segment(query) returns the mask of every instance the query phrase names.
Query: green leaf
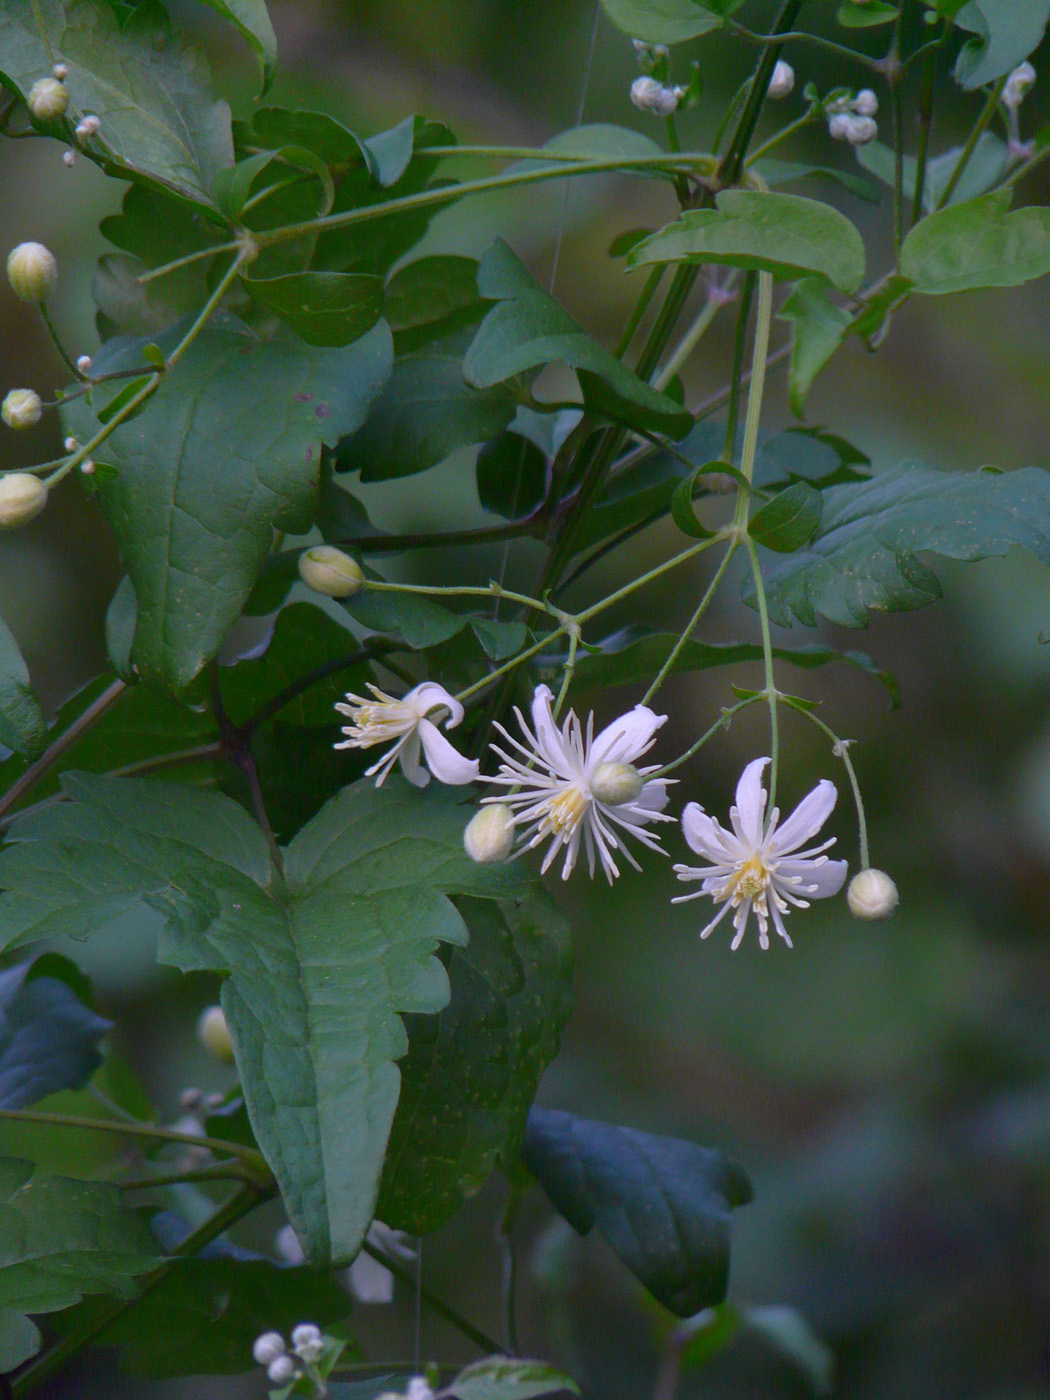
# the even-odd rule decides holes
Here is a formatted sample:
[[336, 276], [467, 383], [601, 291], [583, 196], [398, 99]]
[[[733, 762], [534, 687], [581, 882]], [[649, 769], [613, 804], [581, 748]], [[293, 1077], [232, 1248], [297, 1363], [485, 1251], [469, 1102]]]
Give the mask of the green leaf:
[[244, 284], [255, 299], [272, 309], [309, 345], [327, 347], [344, 346], [358, 340], [376, 324], [383, 312], [383, 283], [380, 277], [372, 275], [314, 271], [303, 271], [270, 278], [244, 278]]
[[410, 593], [371, 591], [366, 587], [345, 601], [344, 606], [358, 622], [374, 631], [389, 634], [403, 639], [410, 648], [417, 650], [436, 645], [459, 633], [470, 620], [444, 608], [425, 597]]
[[794, 195], [729, 189], [718, 194], [716, 210], [692, 210], [636, 246], [628, 256], [629, 268], [655, 263], [693, 261], [769, 271], [778, 277], [793, 280], [810, 275], [820, 275], [844, 292], [855, 292], [863, 280], [865, 268], [864, 245], [858, 230], [846, 217], [826, 204]]
[[26, 97], [34, 81], [50, 74], [52, 65], [61, 60], [69, 69], [66, 85], [77, 110], [97, 114], [101, 123], [96, 156], [94, 142], [87, 153], [115, 175], [157, 185], [199, 206], [213, 208], [208, 191], [215, 174], [233, 161], [228, 104], [212, 99], [210, 77], [203, 57], [162, 35], [158, 40], [133, 26], [122, 32], [111, 6], [99, 3], [71, 3], [67, 0], [8, 0], [0, 9], [0, 79]]
[[800, 548], [810, 539], [819, 526], [822, 512], [822, 494], [804, 481], [797, 481], [770, 500], [751, 518], [748, 528], [749, 535], [758, 543], [775, 552], [791, 553]]
[[[839, 185], [867, 202], [878, 203], [878, 191], [869, 181], [848, 170], [805, 163], [784, 161], [773, 158], [763, 158], [750, 167], [765, 180], [770, 189], [800, 179], [813, 178], [829, 181]], [[857, 147], [858, 156], [867, 147]]]
[[23, 1314], [10, 1309], [0, 1309], [0, 1370], [8, 1373], [36, 1354], [40, 1350], [41, 1334], [35, 1324]]
[[[963, 203], [976, 197], [1000, 182], [1009, 168], [1010, 158], [1008, 145], [994, 133], [986, 131], [982, 133], [949, 200], [949, 204]], [[926, 168], [922, 204], [923, 212], [928, 213], [935, 209], [957, 166], [964, 147], [956, 146], [930, 160]], [[876, 140], [856, 148], [857, 160], [892, 190], [895, 182], [895, 155], [892, 148]], [[917, 164], [914, 157], [906, 156], [904, 162], [904, 190], [910, 194], [914, 190], [917, 173]]]
[[852, 325], [850, 314], [833, 302], [827, 282], [821, 278], [806, 278], [799, 282], [781, 308], [779, 318], [793, 323], [793, 335], [789, 374], [789, 388], [792, 411], [799, 417], [803, 417], [806, 397], [816, 376], [844, 341]]
[[901, 252], [900, 273], [914, 283], [916, 292], [935, 295], [987, 287], [1016, 286], [1050, 273], [1050, 209], [1032, 207], [1009, 212], [1012, 191], [1004, 190], [940, 210], [919, 222], [906, 237]]
[[406, 1018], [410, 1050], [401, 1062], [402, 1088], [388, 1149], [376, 1214], [387, 1223], [415, 1234], [429, 1233], [445, 1223], [484, 1183], [494, 1167], [514, 1160], [541, 1074], [557, 1051], [559, 1035], [571, 1009], [571, 971], [567, 923], [543, 893], [510, 902], [460, 898], [455, 902], [471, 934], [468, 946], [451, 949], [447, 962], [451, 991], [450, 1003], [438, 1015]]
[[475, 469], [479, 502], [484, 509], [508, 519], [519, 519], [529, 514], [541, 504], [546, 494], [547, 460], [544, 454], [535, 444], [522, 434], [509, 429], [482, 446], [477, 456]]
[[435, 255], [415, 260], [399, 269], [387, 282], [385, 313], [394, 335], [396, 349], [402, 354], [418, 350], [480, 320], [487, 309], [477, 290], [477, 261], [472, 258], [449, 255]]
[[865, 626], [867, 610], [904, 611], [924, 606], [942, 596], [938, 579], [917, 557], [925, 550], [966, 562], [1004, 554], [1014, 546], [1023, 546], [1043, 562], [1050, 563], [1050, 475], [1031, 467], [1001, 475], [988, 472], [946, 473], [908, 465], [879, 473], [868, 482], [832, 487], [824, 493], [824, 512], [819, 530], [805, 550], [764, 570], [770, 615], [777, 624], [790, 625], [792, 614], [809, 627], [815, 625], [818, 613], [843, 626]]
[[258, 144], [275, 150], [288, 145], [302, 147], [312, 151], [339, 174], [361, 167], [370, 175], [374, 164], [364, 145], [354, 133], [330, 114], [303, 109], [264, 107], [256, 110], [251, 121]]
[[520, 870], [477, 866], [462, 852], [463, 796], [434, 786], [422, 792], [394, 779], [378, 790], [368, 781], [344, 789], [296, 836], [284, 853], [282, 879], [271, 865], [264, 836], [245, 810], [225, 798], [155, 781], [77, 776], [64, 779], [71, 800], [17, 823], [0, 858], [0, 943], [7, 946], [67, 932], [81, 938], [134, 911], [143, 931], [160, 927], [159, 958], [181, 969], [229, 972], [221, 993], [252, 1127], [282, 1190], [289, 1217], [312, 1264], [344, 1263], [354, 1256], [373, 1216], [383, 1158], [401, 1083], [395, 1062], [408, 1048], [400, 1012], [434, 1013], [449, 1001], [448, 974], [433, 954], [439, 942], [466, 943], [467, 931], [448, 894], [505, 899], [527, 888]]
[[0, 618], [0, 745], [28, 757], [34, 756], [42, 750], [47, 741], [47, 727], [39, 704], [30, 684], [29, 674], [15, 639], [7, 625]]
[[278, 185], [299, 180], [303, 169], [318, 177], [321, 188], [321, 197], [314, 210], [319, 216], [330, 212], [334, 197], [334, 183], [328, 167], [316, 153], [305, 147], [286, 145], [274, 150], [258, 152], [219, 173], [213, 182], [212, 195], [219, 208], [233, 221], [240, 221], [255, 183], [263, 172], [273, 167], [270, 178]]
[[[542, 149], [552, 155], [600, 160], [633, 159], [664, 154], [663, 148], [648, 136], [634, 130], [607, 123], [594, 123], [573, 127], [561, 132], [545, 143]], [[516, 163], [511, 169], [519, 171], [542, 168], [549, 165], [549, 161], [528, 159]], [[653, 168], [648, 170], [637, 170], [624, 172], [651, 178], [673, 179], [669, 172]]]
[[722, 22], [718, 17], [703, 9], [693, 0], [602, 0], [602, 6], [610, 21], [628, 35], [654, 43], [672, 44], [684, 41], [721, 27]]
[[131, 685], [137, 680], [131, 662], [131, 652], [137, 620], [137, 602], [130, 579], [125, 575], [116, 589], [107, 610], [105, 624], [107, 654], [119, 678]]
[[572, 1377], [544, 1362], [495, 1356], [471, 1364], [458, 1373], [446, 1388], [446, 1392], [463, 1400], [532, 1400], [536, 1397], [565, 1392], [580, 1395], [579, 1387]]
[[595, 1224], [618, 1256], [657, 1300], [678, 1316], [685, 1317], [723, 1301], [728, 1278], [730, 1210], [753, 1199], [750, 1183], [742, 1168], [719, 1151], [688, 1142], [578, 1118], [569, 1113], [533, 1108], [529, 1115], [524, 1152], [524, 1160], [558, 1210], [578, 1233], [586, 1235]]
[[898, 8], [881, 0], [845, 0], [839, 6], [836, 16], [837, 23], [843, 27], [854, 29], [873, 27], [891, 22], [897, 18]]
[[78, 976], [75, 966], [56, 954], [48, 954], [29, 963], [19, 964], [0, 973], [0, 1110], [24, 1108], [59, 1090], [82, 1088], [102, 1062], [98, 1043], [112, 1028], [112, 1023], [96, 1015], [83, 1000], [69, 980]]
[[743, 1309], [741, 1321], [750, 1329], [758, 1334], [770, 1347], [795, 1365], [807, 1378], [814, 1393], [818, 1395], [831, 1394], [835, 1387], [835, 1361], [833, 1353], [815, 1334], [804, 1317], [797, 1309], [781, 1305], [747, 1307]]
[[262, 68], [262, 92], [266, 91], [273, 79], [277, 61], [277, 42], [267, 11], [265, 0], [204, 0], [231, 22], [243, 34], [257, 54]]
[[499, 301], [482, 322], [463, 362], [463, 377], [476, 388], [487, 388], [557, 360], [563, 360], [578, 372], [585, 403], [597, 413], [679, 438], [692, 427], [692, 417], [670, 398], [651, 388], [592, 338], [535, 281], [505, 242], [498, 239], [484, 256], [477, 276], [480, 293]]
[[524, 624], [516, 622], [501, 622], [487, 618], [471, 617], [470, 622], [471, 628], [489, 658], [498, 661], [506, 659], [524, 648], [529, 640], [529, 633]]
[[701, 465], [688, 477], [682, 480], [675, 489], [671, 498], [671, 514], [678, 529], [691, 538], [712, 538], [715, 533], [700, 522], [693, 509], [693, 499], [699, 482], [703, 476], [716, 476], [735, 470], [721, 460], [717, 459]]
[[[680, 638], [677, 634], [661, 633], [641, 637], [616, 650], [603, 650], [585, 655], [577, 661], [572, 694], [611, 686], [646, 683], [659, 671], [678, 645]], [[807, 670], [842, 662], [858, 667], [886, 687], [894, 709], [900, 706], [899, 688], [893, 674], [879, 668], [871, 657], [860, 651], [841, 652], [820, 644], [809, 644], [793, 648], [773, 647], [774, 657]], [[763, 650], [758, 643], [704, 643], [688, 638], [677, 654], [670, 673], [679, 674], [763, 660]]]
[[[229, 317], [207, 327], [163, 381], [147, 410], [107, 439], [107, 457], [118, 469], [117, 479], [100, 485], [98, 499], [113, 528], [139, 604], [133, 656], [142, 678], [178, 690], [184, 688], [213, 654], [239, 614], [268, 555], [274, 528], [300, 534], [309, 528], [316, 508], [321, 445], [359, 427], [390, 371], [391, 334], [382, 322], [352, 346], [340, 349], [311, 349], [286, 329], [263, 341]], [[106, 346], [94, 362], [99, 374], [139, 362], [141, 347], [132, 341]], [[85, 441], [95, 429], [96, 418], [81, 400], [63, 410], [67, 429]]]
[[972, 32], [974, 37], [965, 44], [956, 61], [955, 76], [965, 90], [973, 90], [1008, 73], [1033, 52], [1040, 43], [1050, 15], [1050, 0], [980, 0], [963, 6], [955, 16], [955, 26]]

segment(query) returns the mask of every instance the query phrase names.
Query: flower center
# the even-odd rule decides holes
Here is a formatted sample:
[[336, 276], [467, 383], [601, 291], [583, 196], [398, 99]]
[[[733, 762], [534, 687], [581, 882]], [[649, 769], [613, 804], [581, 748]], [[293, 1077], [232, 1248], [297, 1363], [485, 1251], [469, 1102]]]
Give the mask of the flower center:
[[354, 735], [360, 747], [367, 747], [388, 741], [401, 735], [418, 723], [418, 716], [411, 706], [398, 701], [388, 703], [366, 704], [356, 709], [352, 717], [352, 724], [358, 732]]
[[573, 784], [562, 791], [551, 800], [548, 809], [548, 820], [551, 831], [557, 834], [574, 830], [585, 814], [588, 804], [588, 798], [578, 785]]
[[772, 873], [759, 855], [753, 855], [727, 880], [719, 896], [720, 900], [730, 899], [735, 907], [747, 899], [754, 899], [763, 894], [769, 883]]

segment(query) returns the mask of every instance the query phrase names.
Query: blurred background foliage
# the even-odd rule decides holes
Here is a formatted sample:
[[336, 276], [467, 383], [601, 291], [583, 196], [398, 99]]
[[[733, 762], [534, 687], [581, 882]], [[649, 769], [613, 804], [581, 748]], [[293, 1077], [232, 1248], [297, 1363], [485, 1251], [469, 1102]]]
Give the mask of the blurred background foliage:
[[[858, 1400], [1034, 1400], [1050, 1396], [1050, 652], [1050, 575], [1026, 556], [944, 569], [945, 600], [922, 614], [874, 618], [868, 633], [821, 632], [834, 646], [863, 647], [900, 679], [904, 709], [890, 715], [884, 693], [860, 672], [793, 673], [780, 683], [821, 701], [829, 724], [860, 742], [854, 753], [870, 808], [873, 859], [898, 879], [902, 907], [889, 924], [856, 924], [838, 900], [794, 919], [795, 951], [699, 942], [700, 906], [671, 909], [670, 860], [615, 886], [558, 888], [576, 923], [578, 1007], [541, 1093], [541, 1103], [724, 1147], [748, 1166], [757, 1200], [736, 1215], [731, 1298], [798, 1307], [838, 1359], [837, 1393]], [[636, 70], [628, 42], [581, 0], [274, 0], [283, 67], [270, 100], [326, 108], [366, 135], [416, 110], [449, 123], [461, 140], [537, 144], [577, 121], [593, 30], [594, 53], [582, 116], [649, 129], [626, 95]], [[852, 440], [880, 467], [915, 458], [941, 468], [1050, 466], [1050, 289], [1045, 282], [1011, 292], [912, 301], [875, 357], [853, 340], [816, 383], [810, 417]], [[589, 1395], [615, 1400], [651, 1393], [668, 1320], [655, 1315], [599, 1240], [574, 1241], [533, 1195], [518, 1227], [524, 1258], [522, 1347], [573, 1370]], [[478, 253], [500, 232], [544, 279], [564, 225], [555, 289], [573, 313], [609, 344], [640, 285], [606, 251], [616, 233], [671, 217], [666, 186], [620, 179], [462, 204], [437, 217], [424, 249]], [[54, 707], [102, 667], [102, 616], [121, 572], [101, 514], [71, 485], [35, 524], [0, 541], [1, 608], [22, 644], [40, 694]], [[118, 934], [73, 952], [95, 978], [101, 1010], [118, 1022], [117, 1044], [172, 1119], [183, 1086], [228, 1087], [193, 1036], [194, 1017], [216, 992], [205, 977], [177, 977]], [[95, 348], [90, 287], [102, 216], [117, 209], [121, 189], [84, 160], [68, 171], [50, 143], [0, 144], [3, 247], [31, 237], [54, 248], [63, 274], [56, 314], [77, 354]], [[425, 1284], [498, 1335], [500, 1182], [422, 1249]], [[425, 476], [361, 488], [376, 522], [394, 530], [479, 521], [470, 459], [462, 453]], [[681, 1387], [696, 1397], [794, 1397], [810, 1393], [805, 1377], [748, 1332]], [[764, 722], [751, 710], [682, 773], [684, 795], [723, 813], [742, 764], [766, 748]], [[746, 46], [714, 34], [676, 53], [701, 61], [704, 101], [682, 119], [685, 147], [698, 150], [753, 57]], [[29, 307], [5, 297], [2, 384], [57, 387], [63, 373]], [[669, 682], [661, 754], [683, 748], [731, 698], [725, 675], [713, 672]], [[219, 85], [241, 113], [250, 106], [254, 76], [248, 56], [200, 4], [173, 7], [211, 52]], [[160, 1384], [121, 1381], [104, 1362], [49, 1394], [262, 1395], [263, 1380]], [[414, 1327], [412, 1290], [399, 1288], [394, 1307], [358, 1307], [356, 1331], [370, 1359], [409, 1355]], [[825, 743], [787, 716], [783, 796], [790, 804], [837, 766]], [[797, 95], [768, 113], [764, 132], [800, 111], [803, 83], [865, 85], [866, 74], [816, 50], [788, 46], [799, 79]], [[684, 374], [690, 402], [722, 386], [730, 349], [723, 317]], [[687, 617], [704, 572], [645, 596], [644, 619], [667, 630]], [[979, 103], [941, 76], [934, 134], [939, 149], [953, 144]], [[674, 528], [665, 525], [611, 557], [594, 589], [634, 573], [665, 550]], [[888, 246], [888, 211], [822, 185], [878, 249]], [[729, 589], [707, 626], [714, 639], [754, 638], [757, 621]], [[421, 1354], [455, 1362], [471, 1353], [424, 1309]], [[1050, 62], [1036, 54], [1040, 79], [1022, 111], [1026, 136], [1050, 119]], [[848, 167], [853, 155], [814, 128], [796, 153]], [[5, 467], [46, 452], [38, 435], [4, 436]], [[495, 548], [454, 561], [483, 581], [501, 567]], [[855, 834], [845, 796], [834, 821], [842, 853], [856, 861]], [[791, 422], [782, 379], [773, 376], [766, 427]], [[1020, 197], [1050, 204], [1050, 166], [1044, 165]], [[6, 1129], [4, 1149], [44, 1152], [42, 1141]], [[410, 566], [436, 582], [449, 560], [433, 555]], [[274, 1211], [251, 1240], [267, 1250], [282, 1219]], [[529, 579], [533, 556], [512, 555], [508, 581]], [[832, 26], [833, 6], [810, 6], [811, 17]]]

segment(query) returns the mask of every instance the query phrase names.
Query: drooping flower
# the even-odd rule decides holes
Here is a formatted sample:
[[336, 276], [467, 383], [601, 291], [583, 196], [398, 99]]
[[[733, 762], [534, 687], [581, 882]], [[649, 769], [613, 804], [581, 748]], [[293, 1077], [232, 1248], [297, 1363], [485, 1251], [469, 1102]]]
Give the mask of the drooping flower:
[[483, 803], [504, 804], [513, 810], [513, 825], [522, 829], [521, 849], [531, 849], [551, 839], [541, 868], [544, 873], [564, 848], [563, 879], [569, 878], [583, 844], [592, 878], [597, 857], [610, 884], [620, 874], [612, 853], [619, 850], [634, 869], [640, 868], [623, 841], [623, 833], [630, 834], [652, 850], [661, 850], [656, 838], [644, 829], [648, 822], [674, 820], [664, 813], [669, 779], [646, 779], [659, 765], [637, 768], [634, 762], [648, 751], [666, 718], [638, 705], [594, 736], [592, 712], [585, 729], [572, 711], [559, 729], [552, 714], [550, 689], [545, 684], [536, 688], [531, 708], [532, 729], [515, 709], [526, 744], [515, 739], [501, 726], [496, 727], [520, 757], [492, 745], [503, 762], [497, 775], [485, 780], [509, 789], [508, 793], [484, 798]]
[[824, 853], [834, 842], [834, 837], [810, 849], [799, 849], [815, 836], [836, 805], [837, 791], [832, 782], [822, 779], [781, 825], [777, 807], [765, 816], [767, 794], [762, 785], [762, 773], [770, 759], [760, 757], [747, 765], [737, 786], [735, 804], [730, 810], [731, 830], [727, 830], [696, 803], [687, 804], [682, 816], [683, 833], [690, 848], [712, 863], [701, 868], [678, 864], [673, 867], [680, 881], [702, 880], [702, 889], [671, 901], [678, 904], [707, 895], [723, 906], [699, 936], [706, 938], [732, 908], [735, 933], [731, 946], [734, 951], [743, 939], [750, 913], [754, 910], [759, 926], [760, 947], [769, 948], [768, 926], [770, 922], [789, 947], [793, 946], [784, 924], [784, 916], [792, 907], [807, 908], [810, 899], [834, 896], [842, 887], [848, 870], [846, 861], [831, 861]]
[[[376, 776], [376, 787], [381, 786], [397, 760], [407, 780], [415, 786], [424, 787], [429, 783], [431, 774], [444, 784], [461, 785], [475, 781], [479, 775], [478, 762], [461, 755], [438, 729], [439, 722], [449, 729], [459, 724], [465, 715], [462, 704], [435, 682], [423, 682], [398, 699], [369, 684], [373, 699], [347, 694], [347, 703], [337, 703], [335, 708], [352, 722], [341, 730], [347, 740], [335, 745], [335, 749], [364, 749], [394, 741], [393, 747], [376, 763], [366, 771], [366, 776]], [[438, 711], [437, 722], [427, 716]], [[421, 765], [421, 752], [427, 768]], [[448, 712], [442, 721], [441, 712]]]

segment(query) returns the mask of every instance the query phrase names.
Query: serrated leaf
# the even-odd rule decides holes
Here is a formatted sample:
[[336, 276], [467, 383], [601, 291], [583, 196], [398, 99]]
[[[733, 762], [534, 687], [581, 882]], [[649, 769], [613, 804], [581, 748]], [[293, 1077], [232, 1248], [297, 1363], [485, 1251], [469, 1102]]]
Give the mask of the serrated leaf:
[[571, 1376], [544, 1362], [495, 1356], [471, 1364], [458, 1373], [442, 1393], [456, 1396], [460, 1400], [532, 1400], [536, 1397], [566, 1392], [579, 1396], [579, 1387]]
[[112, 1028], [112, 1023], [94, 1014], [66, 979], [73, 965], [55, 953], [9, 968], [0, 974], [0, 1110], [24, 1108], [49, 1095], [83, 1086], [102, 1062], [98, 1043]]
[[1031, 207], [1009, 212], [1012, 191], [1004, 190], [982, 196], [964, 204], [952, 205], [926, 217], [910, 231], [901, 249], [900, 272], [914, 284], [917, 292], [936, 295], [988, 287], [1016, 286], [1050, 273], [1050, 209]]
[[702, 9], [692, 0], [602, 0], [602, 8], [615, 26], [628, 35], [654, 43], [674, 44], [693, 38], [721, 26], [721, 19]]
[[408, 1047], [400, 1012], [434, 1013], [449, 1000], [448, 974], [433, 954], [439, 942], [466, 943], [467, 930], [448, 894], [507, 899], [527, 887], [522, 871], [478, 866], [462, 852], [463, 798], [438, 787], [421, 792], [394, 779], [378, 790], [368, 781], [345, 788], [296, 836], [283, 854], [283, 878], [273, 869], [262, 832], [242, 808], [221, 796], [148, 780], [77, 777], [64, 779], [71, 801], [22, 820], [0, 856], [0, 944], [7, 947], [66, 932], [82, 938], [133, 911], [145, 930], [159, 928], [159, 958], [181, 969], [228, 972], [221, 994], [253, 1131], [280, 1185], [290, 1219], [311, 1262], [320, 1266], [352, 1259], [373, 1216], [383, 1157], [399, 1091], [397, 1061]]
[[678, 438], [688, 432], [693, 420], [672, 399], [648, 386], [590, 336], [537, 284], [511, 249], [499, 238], [483, 257], [477, 278], [480, 293], [498, 301], [482, 322], [464, 360], [463, 377], [476, 388], [488, 388], [561, 359], [578, 371], [584, 400], [595, 412]]
[[65, 82], [77, 110], [97, 114], [101, 123], [99, 137], [87, 153], [114, 174], [155, 184], [204, 208], [214, 208], [208, 192], [214, 175], [233, 160], [228, 104], [212, 99], [210, 77], [204, 60], [191, 49], [181, 49], [163, 34], [157, 41], [134, 28], [123, 33], [109, 4], [71, 3], [67, 0], [8, 0], [0, 9], [0, 77], [25, 98], [35, 79], [50, 75], [52, 65], [61, 60], [70, 70]]
[[820, 275], [844, 292], [855, 292], [864, 278], [865, 256], [863, 241], [855, 226], [843, 215], [826, 204], [795, 195], [734, 189], [722, 191], [717, 197], [717, 209], [691, 210], [635, 247], [627, 257], [630, 268], [656, 263], [690, 261], [730, 265], [752, 270], [766, 270], [778, 277], [793, 280], [810, 275]]
[[47, 742], [47, 727], [38, 701], [32, 689], [28, 672], [15, 638], [6, 624], [0, 618], [0, 744], [24, 756], [32, 757], [39, 753]]
[[799, 282], [781, 308], [778, 317], [792, 323], [793, 335], [789, 374], [790, 399], [793, 412], [799, 417], [803, 417], [806, 398], [815, 377], [845, 340], [852, 323], [851, 315], [832, 301], [825, 279], [807, 278]]
[[390, 1138], [376, 1214], [389, 1225], [420, 1235], [437, 1229], [479, 1190], [494, 1168], [516, 1156], [539, 1077], [557, 1051], [559, 1035], [571, 1008], [571, 970], [566, 922], [545, 895], [538, 893], [516, 901], [456, 900], [471, 935], [467, 946], [452, 949], [447, 961], [451, 992], [449, 1004], [436, 1016], [406, 1018], [410, 1049], [401, 1063], [402, 1091]]
[[843, 626], [865, 626], [867, 610], [904, 611], [924, 606], [942, 596], [938, 579], [917, 557], [927, 551], [967, 562], [1004, 554], [1014, 546], [1024, 547], [1044, 563], [1050, 563], [1050, 475], [1031, 467], [1000, 475], [986, 472], [948, 473], [907, 465], [880, 473], [867, 482], [832, 487], [825, 492], [821, 526], [809, 545], [791, 558], [763, 568], [770, 616], [781, 625], [790, 625], [792, 614], [809, 627], [815, 625], [818, 613]]
[[[313, 349], [285, 329], [269, 340], [259, 339], [230, 317], [205, 328], [161, 385], [144, 413], [115, 430], [107, 442], [107, 457], [119, 470], [115, 481], [100, 485], [98, 499], [113, 528], [139, 604], [133, 658], [143, 679], [180, 691], [214, 653], [240, 612], [269, 553], [274, 529], [305, 533], [316, 509], [321, 445], [359, 426], [389, 373], [392, 351], [389, 331], [382, 322], [353, 345], [338, 349]], [[137, 363], [142, 347], [124, 340], [105, 347], [94, 362], [99, 373]], [[65, 407], [66, 429], [86, 441], [98, 419], [80, 400]]]
[[346, 346], [359, 339], [375, 326], [383, 311], [384, 296], [382, 279], [375, 275], [314, 271], [302, 271], [269, 278], [244, 278], [244, 284], [254, 298], [274, 311], [308, 345], [325, 347]]
[[955, 76], [965, 90], [973, 90], [1008, 73], [1033, 52], [1040, 43], [1050, 15], [1050, 0], [980, 0], [964, 5], [953, 18], [956, 26], [972, 33], [974, 37], [965, 44], [956, 61]]
[[779, 493], [758, 510], [749, 522], [748, 533], [757, 543], [776, 552], [789, 553], [796, 551], [810, 539], [819, 525], [822, 512], [822, 494], [804, 481], [798, 481]]
[[258, 56], [262, 69], [262, 92], [266, 91], [273, 79], [277, 61], [277, 47], [276, 38], [268, 14], [265, 0], [204, 0], [231, 22], [245, 37]]
[[614, 1251], [657, 1300], [681, 1318], [722, 1301], [728, 1281], [730, 1209], [752, 1200], [751, 1186], [742, 1168], [715, 1149], [533, 1107], [529, 1115], [524, 1147], [524, 1160], [558, 1210], [578, 1233], [586, 1234], [596, 1225]]

